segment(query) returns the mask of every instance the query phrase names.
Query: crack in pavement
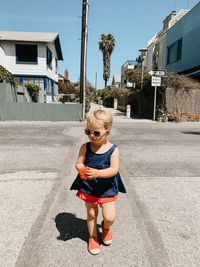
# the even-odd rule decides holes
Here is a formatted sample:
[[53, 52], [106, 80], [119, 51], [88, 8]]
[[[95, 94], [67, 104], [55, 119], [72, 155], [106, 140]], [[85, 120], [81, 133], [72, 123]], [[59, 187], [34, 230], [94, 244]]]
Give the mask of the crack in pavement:
[[127, 193], [127, 197], [132, 208], [134, 218], [136, 221], [137, 227], [139, 230], [141, 234], [146, 254], [152, 267], [167, 267], [171, 266], [171, 264], [167, 253], [161, 236], [154, 223], [152, 220], [150, 215], [147, 209], [140, 199], [136, 192], [135, 188], [131, 182], [131, 178], [133, 178], [134, 177], [129, 177], [128, 173], [125, 168], [121, 165], [121, 172], [122, 172], [126, 182], [128, 188]]
[[[63, 187], [65, 182], [66, 174], [67, 173], [65, 173], [67, 169], [71, 170], [71, 162], [67, 161], [65, 158], [62, 168], [55, 181], [50, 192], [49, 193], [46, 197], [46, 198], [41, 209], [41, 211], [37, 218], [33, 224], [25, 241], [23, 246], [19, 254], [18, 253], [18, 258], [16, 262], [15, 267], [18, 267], [37, 266], [38, 259], [37, 254], [37, 242], [40, 236], [40, 234], [44, 226], [46, 217], [48, 216], [52, 206], [56, 199], [59, 193]], [[67, 157], [69, 158], [73, 158], [76, 151], [74, 151], [74, 147], [76, 143], [76, 140], [74, 140], [68, 152]]]

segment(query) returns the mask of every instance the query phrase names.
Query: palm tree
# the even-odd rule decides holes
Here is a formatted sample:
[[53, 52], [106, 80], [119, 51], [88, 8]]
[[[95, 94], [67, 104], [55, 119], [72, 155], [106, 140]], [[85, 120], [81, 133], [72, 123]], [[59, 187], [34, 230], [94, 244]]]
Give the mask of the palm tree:
[[107, 81], [109, 80], [110, 74], [110, 63], [111, 55], [114, 49], [115, 45], [115, 40], [112, 34], [102, 34], [101, 37], [101, 41], [99, 43], [99, 50], [101, 50], [103, 55], [103, 78], [105, 82], [105, 88], [107, 85]]

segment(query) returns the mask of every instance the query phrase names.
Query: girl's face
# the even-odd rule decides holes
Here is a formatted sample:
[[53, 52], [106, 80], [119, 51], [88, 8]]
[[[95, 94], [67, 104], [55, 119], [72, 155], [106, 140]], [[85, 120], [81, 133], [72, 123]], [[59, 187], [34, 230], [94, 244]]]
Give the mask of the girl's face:
[[87, 124], [87, 128], [85, 130], [86, 136], [87, 134], [89, 139], [92, 143], [96, 144], [100, 144], [104, 143], [107, 139], [107, 137], [109, 133], [109, 131], [105, 129], [104, 124], [99, 122], [98, 123], [92, 124]]

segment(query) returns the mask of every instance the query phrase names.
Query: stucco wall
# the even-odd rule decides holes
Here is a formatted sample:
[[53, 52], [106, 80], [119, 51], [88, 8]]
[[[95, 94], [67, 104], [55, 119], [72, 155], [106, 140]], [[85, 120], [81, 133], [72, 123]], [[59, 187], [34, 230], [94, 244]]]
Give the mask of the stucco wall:
[[5, 66], [6, 62], [5, 52], [1, 46], [0, 47], [0, 65]]

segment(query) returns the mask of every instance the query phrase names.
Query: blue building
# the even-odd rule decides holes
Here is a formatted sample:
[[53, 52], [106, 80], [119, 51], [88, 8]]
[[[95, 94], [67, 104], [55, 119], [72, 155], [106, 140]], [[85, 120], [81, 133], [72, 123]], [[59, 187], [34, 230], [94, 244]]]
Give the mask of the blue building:
[[200, 79], [200, 2], [191, 9], [183, 9], [178, 12], [173, 11], [164, 19], [163, 23], [163, 27], [160, 32], [156, 33], [148, 42], [147, 47], [147, 55], [146, 66], [149, 71], [157, 69], [165, 69], [169, 72], [175, 72], [181, 74], [190, 75]]
[[171, 72], [176, 72], [182, 74], [187, 74], [198, 77], [200, 78], [200, 2], [195, 6], [172, 27], [167, 30], [166, 35], [166, 50], [167, 48], [166, 55], [166, 69]]

